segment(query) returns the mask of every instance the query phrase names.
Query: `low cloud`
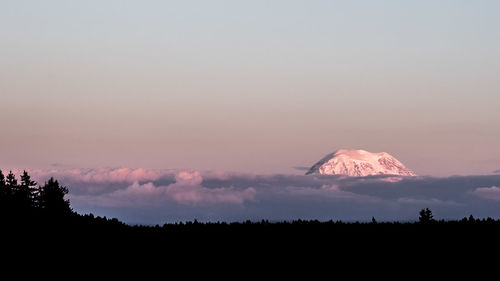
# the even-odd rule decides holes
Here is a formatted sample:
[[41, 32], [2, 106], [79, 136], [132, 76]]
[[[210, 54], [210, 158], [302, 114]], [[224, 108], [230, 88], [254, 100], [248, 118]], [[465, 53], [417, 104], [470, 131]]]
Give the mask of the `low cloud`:
[[434, 198], [427, 199], [423, 199], [409, 198], [404, 197], [402, 198], [397, 199], [397, 202], [405, 204], [409, 204], [426, 205], [430, 206], [447, 205], [458, 205], [458, 203], [454, 201], [450, 201], [442, 200]]
[[[157, 186], [152, 182], [141, 184], [136, 180], [130, 185], [125, 188], [116, 190], [112, 192], [98, 196], [78, 195], [74, 196], [73, 200], [89, 203], [106, 207], [130, 207], [157, 206], [162, 204], [175, 203], [190, 205], [232, 204], [242, 204], [248, 200], [253, 200], [257, 191], [251, 187], [241, 190], [237, 190], [233, 187], [215, 188], [207, 188], [201, 185], [203, 178], [199, 171], [178, 171], [175, 175], [175, 182], [164, 186]], [[127, 177], [127, 179], [135, 179], [135, 177]]]
[[69, 187], [71, 204], [77, 212], [86, 213], [91, 212], [101, 215], [114, 216], [127, 222], [160, 223], [194, 219], [210, 221], [224, 220], [232, 221], [268, 219], [272, 220], [311, 219], [370, 220], [373, 215], [378, 220], [408, 220], [417, 219], [419, 209], [427, 207], [431, 208], [437, 218], [456, 219], [472, 214], [476, 217], [490, 217], [500, 218], [500, 174], [480, 176], [458, 176], [442, 178], [424, 177], [396, 178], [384, 176], [355, 177], [316, 175], [289, 175], [283, 174], [263, 175], [214, 171], [179, 170], [152, 170], [137, 168], [100, 168], [98, 169], [70, 169], [34, 170], [30, 172], [35, 179], [42, 182], [53, 176], [64, 185]]
[[490, 187], [483, 187], [477, 188], [474, 192], [474, 194], [481, 198], [486, 199], [497, 201], [500, 201], [500, 188], [496, 186], [492, 186]]
[[[176, 183], [173, 184], [166, 187], [166, 194], [174, 199], [178, 203], [191, 205], [204, 204], [217, 204], [221, 203], [238, 204], [242, 204], [247, 200], [253, 200], [257, 191], [253, 187], [249, 187], [242, 190], [237, 190], [233, 187], [207, 188], [201, 185], [203, 179], [199, 171], [180, 171], [175, 175]], [[219, 174], [215, 176], [222, 176]]]
[[68, 179], [72, 181], [76, 181], [90, 183], [117, 182], [151, 181], [156, 180], [169, 170], [150, 170], [142, 168], [130, 168], [122, 167], [120, 168], [107, 168], [85, 169], [62, 169], [40, 170], [29, 170], [31, 175], [40, 179], [45, 179], [52, 176], [61, 179]]
[[216, 204], [220, 203], [239, 204], [243, 204], [247, 200], [253, 200], [257, 191], [251, 187], [241, 191], [236, 190], [233, 188], [222, 188], [210, 189], [200, 186], [180, 186], [175, 184], [168, 187], [167, 192], [175, 201], [184, 204], [190, 204], [194, 205], [201, 204]]
[[293, 169], [301, 171], [308, 171], [312, 168], [311, 167], [303, 166], [297, 166], [293, 167]]

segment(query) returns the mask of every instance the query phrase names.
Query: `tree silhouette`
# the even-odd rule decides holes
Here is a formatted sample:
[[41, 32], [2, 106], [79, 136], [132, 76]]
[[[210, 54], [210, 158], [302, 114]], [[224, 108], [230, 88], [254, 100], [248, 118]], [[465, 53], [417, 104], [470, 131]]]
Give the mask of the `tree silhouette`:
[[0, 172], [0, 188], [4, 187], [5, 185], [5, 177], [1, 169]]
[[424, 208], [426, 209], [422, 209], [419, 213], [419, 222], [422, 223], [428, 223], [432, 221], [433, 221], [433, 216], [432, 211], [428, 208]]
[[31, 178], [28, 173], [24, 171], [21, 177], [21, 183], [15, 190], [15, 197], [16, 203], [22, 205], [20, 206], [26, 210], [36, 207], [37, 195], [36, 182], [31, 180]]
[[72, 212], [69, 200], [63, 198], [68, 192], [68, 188], [61, 186], [58, 181], [51, 177], [48, 182], [46, 182], [44, 186], [39, 188], [39, 207], [46, 213], [50, 215], [67, 215]]
[[5, 209], [7, 209], [7, 205], [9, 204], [10, 198], [10, 194], [9, 194], [7, 186], [6, 187], [5, 177], [2, 171], [0, 169], [0, 210], [2, 213], [1, 215], [3, 215]]
[[[17, 180], [15, 176], [12, 171], [10, 171], [5, 180], [5, 191], [4, 189], [5, 197], [5, 204], [2, 208], [5, 213], [8, 213], [7, 210], [10, 212], [12, 209], [17, 207], [16, 201], [14, 197], [14, 193], [16, 190], [18, 185]], [[17, 215], [18, 213], [14, 211], [12, 215]]]
[[471, 214], [468, 219], [469, 222], [475, 222], [475, 219], [472, 214]]
[[7, 190], [6, 186], [5, 177], [1, 169], [0, 172], [0, 198], [2, 198], [3, 199], [6, 195], [7, 197]]
[[6, 181], [6, 185], [11, 188], [9, 189], [15, 189], [13, 188], [17, 187], [17, 178], [16, 180], [15, 176], [11, 170], [7, 176]]

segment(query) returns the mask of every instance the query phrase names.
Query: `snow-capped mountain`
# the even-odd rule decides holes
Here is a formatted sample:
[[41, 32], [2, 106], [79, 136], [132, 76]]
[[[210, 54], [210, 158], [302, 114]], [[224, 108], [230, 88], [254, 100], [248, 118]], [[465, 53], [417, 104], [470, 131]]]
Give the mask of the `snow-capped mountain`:
[[407, 168], [398, 160], [386, 152], [373, 153], [363, 150], [352, 150], [342, 149], [327, 155], [313, 166], [311, 168], [306, 174], [339, 175], [355, 176], [357, 177], [375, 175], [388, 175], [411, 176], [416, 176], [416, 174], [411, 170]]

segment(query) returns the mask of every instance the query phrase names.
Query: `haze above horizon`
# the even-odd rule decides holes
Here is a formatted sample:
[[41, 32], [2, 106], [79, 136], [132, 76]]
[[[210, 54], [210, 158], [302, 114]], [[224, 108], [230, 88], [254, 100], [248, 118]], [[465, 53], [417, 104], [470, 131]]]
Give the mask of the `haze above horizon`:
[[498, 35], [500, 2], [496, 1], [133, 1], [60, 1], [1, 1], [0, 8], [0, 117], [3, 126], [0, 135], [0, 168], [101, 167], [186, 168], [254, 173], [304, 173], [292, 167], [311, 166], [325, 155], [342, 148], [390, 153], [418, 174], [435, 176], [488, 174], [500, 169], [500, 78], [500, 39]]

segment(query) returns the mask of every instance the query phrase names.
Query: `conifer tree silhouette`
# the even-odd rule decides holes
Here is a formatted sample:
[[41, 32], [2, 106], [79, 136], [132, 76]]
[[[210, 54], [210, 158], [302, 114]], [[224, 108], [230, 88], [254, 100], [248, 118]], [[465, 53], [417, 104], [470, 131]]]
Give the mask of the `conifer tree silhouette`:
[[422, 223], [428, 223], [433, 221], [433, 216], [432, 211], [428, 208], [424, 208], [426, 209], [422, 209], [419, 213], [419, 222]]
[[17, 189], [16, 195], [18, 202], [18, 204], [22, 204], [22, 208], [27, 210], [36, 207], [37, 203], [37, 189], [35, 188], [37, 184], [36, 182], [31, 180], [31, 178], [27, 172], [23, 170], [23, 174], [21, 177], [21, 183]]
[[5, 208], [10, 214], [12, 210], [14, 212], [10, 215], [15, 216], [19, 215], [18, 210], [14, 211], [13, 209], [18, 209], [17, 206], [18, 206], [17, 201], [15, 197], [15, 193], [16, 193], [18, 187], [18, 183], [16, 178], [12, 171], [10, 171], [5, 180], [6, 205]]
[[6, 185], [13, 189], [16, 187], [17, 187], [17, 178], [16, 180], [15, 176], [11, 170], [7, 176], [6, 181]]
[[5, 180], [5, 177], [2, 171], [0, 169], [0, 210], [1, 214], [0, 215], [4, 215], [6, 209], [8, 209], [8, 207], [7, 207], [9, 203], [10, 195], [7, 188]]
[[3, 188], [5, 185], [5, 177], [1, 169], [0, 172], [0, 188]]
[[45, 185], [39, 188], [39, 206], [45, 213], [53, 216], [56, 215], [62, 215], [62, 216], [70, 214], [72, 211], [70, 207], [70, 201], [63, 198], [68, 192], [68, 188], [60, 185], [58, 181], [51, 177], [48, 182], [45, 183]]

